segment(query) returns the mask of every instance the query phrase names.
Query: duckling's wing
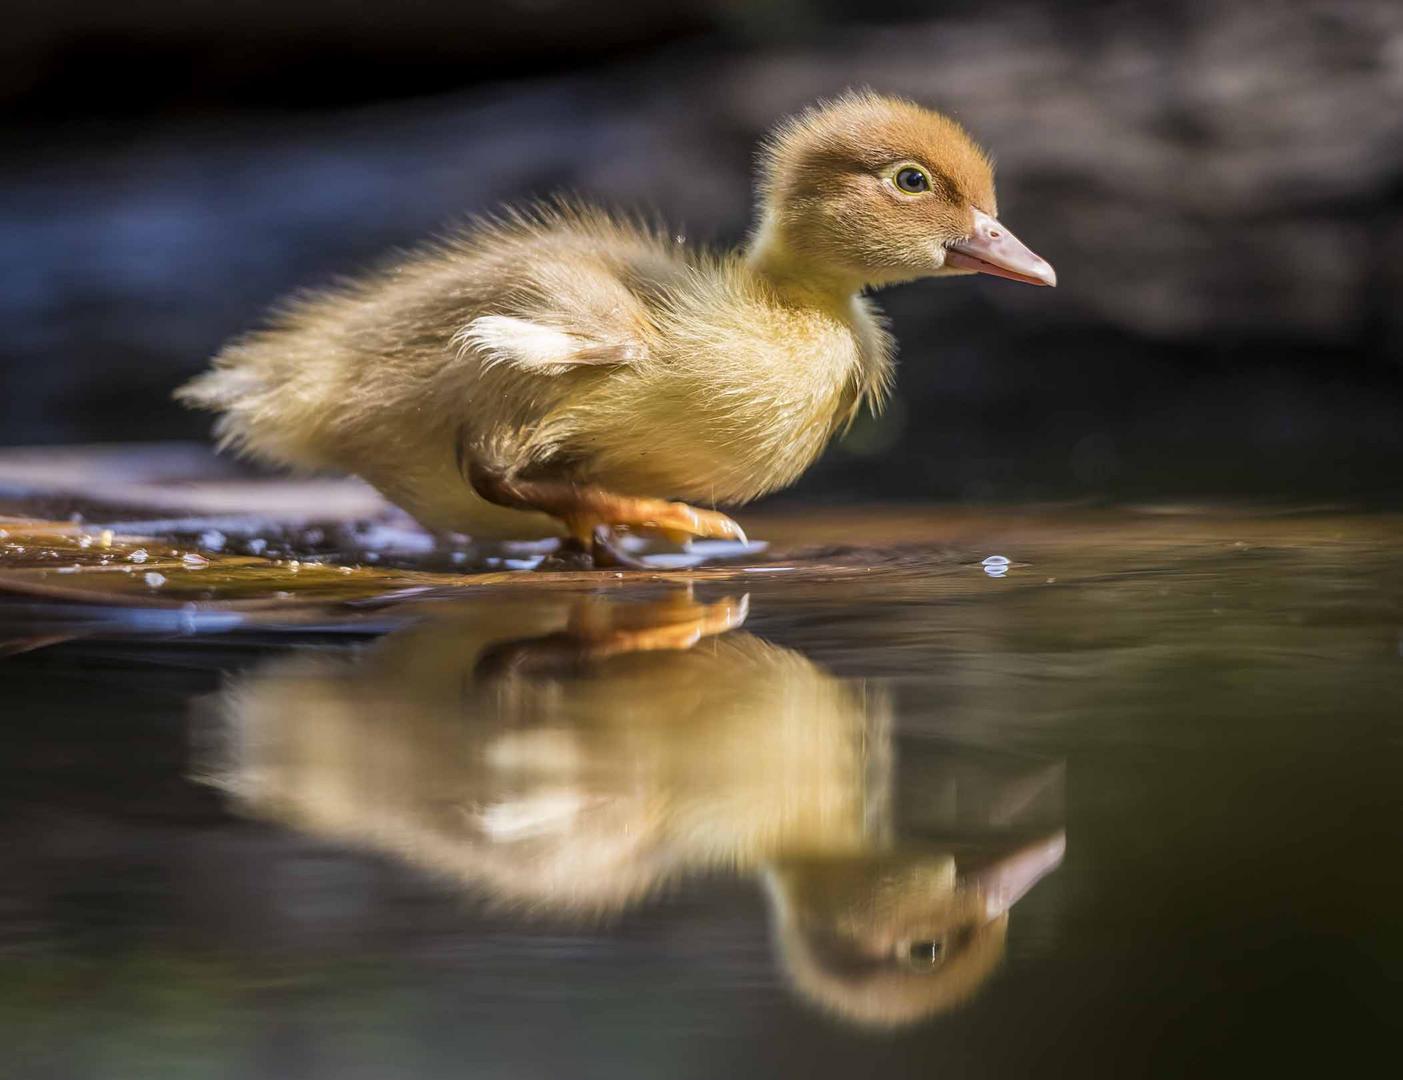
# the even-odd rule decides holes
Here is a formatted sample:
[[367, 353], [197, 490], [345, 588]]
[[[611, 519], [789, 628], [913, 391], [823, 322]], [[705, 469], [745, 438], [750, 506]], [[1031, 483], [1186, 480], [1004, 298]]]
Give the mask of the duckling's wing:
[[484, 315], [472, 320], [453, 338], [460, 350], [475, 349], [482, 355], [487, 366], [502, 364], [546, 374], [557, 373], [576, 365], [611, 365], [635, 363], [645, 355], [644, 343], [621, 327], [594, 324], [573, 320], [568, 330], [543, 319], [511, 315]]
[[[556, 208], [533, 216], [523, 216], [468, 238], [471, 251], [491, 268], [494, 279], [487, 303], [453, 338], [461, 352], [476, 351], [487, 366], [502, 364], [538, 373], [557, 374], [581, 365], [620, 365], [645, 363], [657, 332], [654, 318], [663, 297], [691, 273], [685, 248], [657, 230], [589, 208]], [[480, 262], [477, 276], [487, 276]]]

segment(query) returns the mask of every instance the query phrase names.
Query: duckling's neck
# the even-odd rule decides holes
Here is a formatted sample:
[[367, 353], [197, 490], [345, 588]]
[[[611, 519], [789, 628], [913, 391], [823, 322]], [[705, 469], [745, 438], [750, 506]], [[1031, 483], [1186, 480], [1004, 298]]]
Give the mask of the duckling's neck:
[[844, 311], [864, 286], [864, 282], [840, 270], [815, 264], [812, 259], [796, 254], [773, 221], [767, 218], [759, 227], [746, 248], [745, 267], [783, 297], [796, 303]]

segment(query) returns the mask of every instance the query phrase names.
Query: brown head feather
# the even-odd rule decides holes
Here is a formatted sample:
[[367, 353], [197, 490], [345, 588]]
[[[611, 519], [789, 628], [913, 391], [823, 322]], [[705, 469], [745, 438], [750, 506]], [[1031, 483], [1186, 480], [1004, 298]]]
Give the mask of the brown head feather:
[[[850, 93], [805, 111], [782, 124], [765, 144], [761, 155], [760, 194], [765, 210], [758, 243], [776, 246], [810, 268], [821, 264], [844, 276], [875, 284], [938, 272], [943, 264], [943, 245], [971, 234], [974, 209], [997, 215], [992, 166], [987, 156], [955, 120], [906, 100], [863, 91]], [[902, 168], [914, 164], [928, 175], [931, 190], [915, 195], [901, 191], [893, 181]]]

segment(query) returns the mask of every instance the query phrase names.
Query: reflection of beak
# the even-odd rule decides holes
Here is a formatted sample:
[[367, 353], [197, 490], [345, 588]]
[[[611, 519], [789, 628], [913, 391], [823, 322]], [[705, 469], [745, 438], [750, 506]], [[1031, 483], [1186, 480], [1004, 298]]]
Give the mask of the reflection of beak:
[[946, 267], [984, 273], [1036, 285], [1056, 286], [1056, 275], [1051, 265], [1028, 248], [996, 219], [975, 208], [974, 213], [975, 228], [972, 237], [949, 244], [945, 262]]
[[970, 881], [982, 892], [986, 903], [986, 918], [992, 920], [1003, 914], [1041, 879], [1060, 865], [1065, 851], [1065, 831], [1059, 831], [1051, 836], [1021, 849], [996, 863], [980, 869], [971, 875]]

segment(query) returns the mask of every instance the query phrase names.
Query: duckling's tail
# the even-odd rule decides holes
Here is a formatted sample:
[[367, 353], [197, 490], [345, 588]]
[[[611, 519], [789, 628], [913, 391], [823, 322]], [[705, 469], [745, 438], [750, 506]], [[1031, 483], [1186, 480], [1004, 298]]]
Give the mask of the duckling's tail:
[[263, 382], [258, 373], [245, 368], [217, 366], [188, 381], [174, 391], [173, 397], [189, 407], [219, 412], [235, 407], [239, 401], [261, 394], [264, 390]]
[[265, 397], [267, 388], [259, 373], [246, 367], [216, 366], [174, 390], [174, 398], [187, 406], [221, 414], [215, 425], [214, 432], [220, 449], [245, 450], [251, 441], [250, 421], [257, 410], [256, 402]]
[[287, 415], [290, 395], [283, 393], [287, 388], [261, 365], [217, 361], [214, 367], [176, 389], [173, 397], [187, 406], [221, 414], [212, 429], [218, 448], [275, 465], [315, 469], [327, 467], [309, 439], [306, 424], [293, 422], [296, 418]]

